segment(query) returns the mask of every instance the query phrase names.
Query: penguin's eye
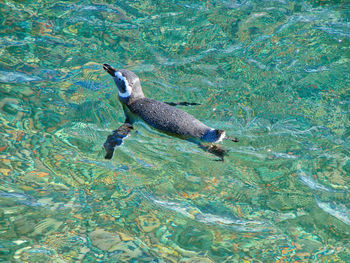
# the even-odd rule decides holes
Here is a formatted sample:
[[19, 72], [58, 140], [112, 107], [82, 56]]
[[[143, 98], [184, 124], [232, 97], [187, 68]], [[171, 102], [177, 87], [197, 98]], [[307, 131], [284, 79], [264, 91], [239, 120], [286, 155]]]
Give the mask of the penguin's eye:
[[121, 81], [121, 78], [118, 78], [119, 81]]

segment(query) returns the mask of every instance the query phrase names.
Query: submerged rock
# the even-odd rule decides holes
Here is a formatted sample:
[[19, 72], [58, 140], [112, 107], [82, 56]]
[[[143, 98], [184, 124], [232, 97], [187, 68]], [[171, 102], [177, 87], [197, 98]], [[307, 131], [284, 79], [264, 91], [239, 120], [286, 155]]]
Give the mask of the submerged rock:
[[118, 261], [125, 262], [129, 262], [133, 258], [139, 258], [143, 254], [140, 246], [136, 244], [133, 240], [133, 238], [124, 233], [119, 232], [117, 233], [113, 233], [106, 231], [103, 229], [97, 229], [92, 232], [89, 235], [92, 245], [104, 251], [110, 252], [114, 252], [111, 259]]
[[114, 233], [108, 232], [102, 229], [96, 229], [96, 230], [90, 233], [89, 236], [90, 239], [92, 244], [98, 248], [102, 250], [111, 252], [115, 250], [113, 247], [121, 242], [121, 239], [119, 235]]
[[18, 220], [14, 221], [14, 224], [16, 232], [19, 236], [25, 235], [29, 233], [32, 233], [35, 229], [35, 224], [34, 220], [31, 220], [27, 218], [19, 218]]

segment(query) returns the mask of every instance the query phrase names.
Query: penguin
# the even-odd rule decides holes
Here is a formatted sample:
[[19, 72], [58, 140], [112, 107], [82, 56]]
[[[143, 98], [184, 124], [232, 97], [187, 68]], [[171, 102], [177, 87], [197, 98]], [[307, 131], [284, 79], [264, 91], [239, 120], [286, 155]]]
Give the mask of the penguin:
[[[119, 146], [128, 135], [133, 128], [133, 124], [136, 120], [141, 119], [150, 126], [157, 130], [172, 136], [178, 137], [182, 139], [188, 140], [197, 144], [203, 149], [219, 157], [221, 161], [224, 161], [225, 150], [215, 144], [221, 142], [224, 138], [234, 142], [238, 142], [237, 138], [232, 138], [226, 135], [225, 130], [211, 128], [200, 121], [188, 113], [172, 105], [195, 105], [198, 103], [189, 103], [185, 102], [177, 103], [168, 103], [162, 102], [149, 98], [145, 97], [141, 85], [140, 80], [136, 74], [126, 69], [121, 69], [117, 70], [107, 64], [103, 64], [103, 69], [112, 76], [115, 83], [118, 89], [118, 96], [123, 108], [125, 116], [125, 123], [112, 133], [114, 134], [108, 136], [104, 146], [106, 152], [105, 159], [112, 159], [115, 146]], [[210, 143], [206, 146], [200, 142]]]

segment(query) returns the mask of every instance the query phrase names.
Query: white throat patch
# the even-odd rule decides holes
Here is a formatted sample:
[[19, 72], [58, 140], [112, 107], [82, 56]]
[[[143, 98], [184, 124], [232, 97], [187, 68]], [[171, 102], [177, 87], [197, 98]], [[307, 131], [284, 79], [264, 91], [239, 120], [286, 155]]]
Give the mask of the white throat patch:
[[124, 81], [126, 89], [125, 92], [122, 92], [118, 91], [119, 97], [123, 98], [127, 98], [131, 96], [132, 89], [129, 84], [125, 77], [123, 77], [123, 76], [120, 72], [116, 71], [115, 74], [115, 78], [118, 78], [122, 80], [120, 81]]

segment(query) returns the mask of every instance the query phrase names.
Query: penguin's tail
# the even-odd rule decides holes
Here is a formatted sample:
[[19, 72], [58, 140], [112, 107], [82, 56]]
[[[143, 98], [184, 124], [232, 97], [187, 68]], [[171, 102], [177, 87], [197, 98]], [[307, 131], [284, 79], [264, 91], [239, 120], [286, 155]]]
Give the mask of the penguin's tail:
[[224, 130], [217, 130], [219, 129], [215, 130], [216, 134], [217, 134], [217, 138], [218, 138], [216, 142], [221, 142], [223, 139], [228, 140], [235, 142], [238, 142], [238, 139], [235, 137], [226, 136], [226, 134]]
[[235, 137], [224, 136], [226, 137], [223, 139], [229, 140], [233, 142], [239, 142], [239, 140]]
[[238, 139], [227, 136], [224, 130], [216, 129], [210, 129], [212, 130], [208, 130], [202, 138], [203, 139], [209, 142], [216, 143], [220, 142], [224, 139], [233, 141], [234, 142], [238, 142]]
[[215, 142], [221, 142], [226, 136], [226, 134], [224, 130], [215, 129], [216, 137], [217, 138]]

